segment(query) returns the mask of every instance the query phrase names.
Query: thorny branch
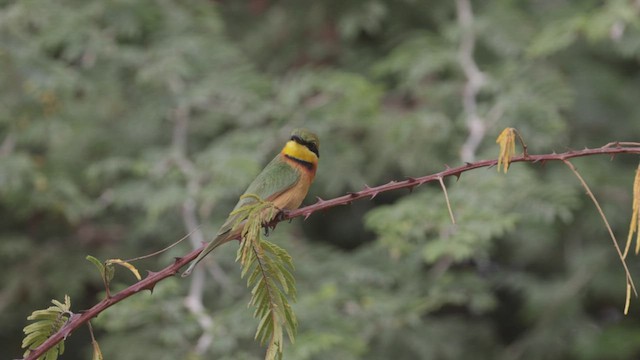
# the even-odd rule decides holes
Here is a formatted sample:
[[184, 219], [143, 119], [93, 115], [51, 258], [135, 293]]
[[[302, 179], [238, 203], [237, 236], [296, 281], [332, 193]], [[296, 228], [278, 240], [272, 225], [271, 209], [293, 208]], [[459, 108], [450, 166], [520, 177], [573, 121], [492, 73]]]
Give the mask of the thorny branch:
[[156, 284], [164, 279], [177, 274], [178, 270], [193, 260], [199, 253], [203, 249], [199, 249], [191, 252], [185, 256], [177, 259], [174, 263], [157, 272], [148, 271], [147, 277], [140, 281], [117, 293], [113, 294], [111, 298], [106, 298], [84, 312], [73, 314], [65, 325], [36, 349], [29, 353], [25, 360], [36, 360], [48, 350], [61, 341], [65, 340], [72, 333], [79, 328], [111, 306], [131, 296], [144, 290], [148, 290], [152, 291]]
[[[463, 172], [481, 168], [487, 168], [496, 166], [498, 162], [497, 158], [491, 160], [484, 160], [453, 168], [448, 167], [443, 171], [422, 177], [415, 178], [409, 177], [402, 181], [392, 181], [386, 184], [375, 187], [368, 187], [358, 192], [351, 192], [346, 195], [328, 200], [319, 199], [316, 203], [290, 212], [281, 219], [284, 220], [300, 216], [307, 218], [315, 212], [337, 206], [350, 204], [353, 201], [365, 198], [373, 198], [383, 192], [400, 189], [410, 189], [428, 182], [440, 181], [437, 179], [454, 176], [459, 178]], [[545, 163], [549, 161], [562, 161], [573, 158], [603, 154], [614, 156], [620, 154], [640, 154], [640, 144], [626, 145], [623, 143], [613, 142], [599, 148], [586, 148], [582, 150], [573, 150], [562, 153], [558, 153], [534, 155], [529, 154], [512, 157], [510, 163], [518, 162]]]
[[[111, 306], [131, 296], [144, 290], [152, 290], [157, 283], [178, 273], [179, 269], [194, 260], [202, 250], [204, 246], [176, 260], [174, 263], [157, 272], [149, 272], [146, 278], [115, 294], [111, 297], [103, 300], [84, 312], [72, 316], [68, 323], [27, 356], [24, 360], [35, 360], [56, 344], [63, 340], [74, 331], [85, 324]], [[349, 193], [343, 196], [327, 200], [318, 198], [316, 203], [287, 213], [274, 219], [268, 226], [274, 227], [278, 222], [302, 216], [306, 219], [313, 213], [341, 205], [347, 205], [354, 201], [365, 198], [373, 198], [383, 192], [401, 189], [410, 189], [426, 183], [438, 181], [442, 178], [454, 176], [458, 178], [465, 172], [480, 168], [490, 168], [497, 165], [498, 159], [493, 159], [470, 163], [454, 168], [449, 167], [438, 173], [416, 178], [410, 177], [402, 181], [392, 181], [386, 184], [374, 187], [366, 187], [361, 191]], [[568, 152], [535, 155], [531, 154], [511, 157], [511, 163], [517, 162], [544, 163], [551, 161], [565, 161], [573, 158], [597, 155], [605, 155], [614, 156], [620, 154], [635, 154], [640, 155], [640, 143], [632, 143], [612, 142], [602, 147], [589, 149], [566, 151]]]

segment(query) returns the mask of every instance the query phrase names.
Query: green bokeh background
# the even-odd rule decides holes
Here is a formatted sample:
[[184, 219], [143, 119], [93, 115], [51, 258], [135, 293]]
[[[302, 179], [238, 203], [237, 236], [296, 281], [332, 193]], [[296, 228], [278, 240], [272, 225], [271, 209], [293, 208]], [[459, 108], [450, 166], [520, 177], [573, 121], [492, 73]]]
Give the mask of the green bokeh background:
[[[471, 1], [472, 21], [468, 27], [458, 21], [464, 1], [359, 0], [347, 1], [0, 0], [0, 264], [0, 358], [20, 358], [21, 331], [30, 313], [70, 294], [74, 311], [85, 310], [105, 295], [96, 269], [84, 257], [130, 258], [162, 249], [188, 233], [186, 207], [210, 239], [248, 183], [281, 147], [292, 127], [306, 126], [321, 137], [321, 163], [307, 203], [409, 176], [422, 176], [464, 163], [459, 153], [470, 137], [464, 100], [473, 100], [486, 132], [474, 154], [477, 160], [497, 157], [495, 138], [505, 126], [517, 127], [533, 154], [601, 146], [612, 141], [640, 141], [640, 8], [637, 1], [536, 1], [514, 0]], [[637, 359], [640, 355], [639, 302], [633, 300], [629, 316], [624, 316], [625, 277], [604, 225], [574, 175], [562, 163], [514, 164], [507, 175], [483, 168], [446, 181], [457, 224], [451, 222], [438, 184], [389, 193], [279, 225], [269, 239], [288, 249], [294, 258], [299, 299], [295, 306], [300, 325], [296, 344], [285, 346], [285, 359]], [[234, 261], [236, 244], [229, 244], [209, 258], [202, 304], [211, 324], [205, 330], [184, 304], [195, 280], [173, 278], [112, 308], [92, 322], [105, 359], [260, 359], [265, 351], [252, 340], [257, 323], [247, 306], [249, 293]], [[631, 210], [633, 178], [638, 156], [581, 158], [573, 162], [594, 191], [620, 241], [626, 239]], [[466, 76], [460, 50], [465, 35], [474, 39], [473, 60], [485, 79], [474, 99], [465, 95]], [[69, 338], [63, 359], [86, 359], [92, 354], [88, 331], [83, 327]], [[158, 270], [192, 249], [186, 242], [167, 253], [136, 264], [141, 269]], [[114, 291], [132, 283], [135, 279], [125, 269], [116, 273]], [[629, 267], [640, 280], [638, 257], [629, 258]]]

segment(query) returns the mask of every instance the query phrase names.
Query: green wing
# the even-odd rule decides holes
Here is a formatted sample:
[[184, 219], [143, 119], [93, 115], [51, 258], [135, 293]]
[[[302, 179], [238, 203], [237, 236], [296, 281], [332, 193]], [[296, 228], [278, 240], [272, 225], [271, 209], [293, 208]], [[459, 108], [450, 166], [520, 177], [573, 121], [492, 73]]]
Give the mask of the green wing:
[[[283, 161], [278, 154], [263, 170], [249, 186], [244, 194], [254, 194], [264, 200], [269, 199], [278, 194], [292, 187], [299, 181], [300, 175], [294, 168]], [[205, 256], [214, 249], [228, 241], [227, 235], [240, 215], [240, 213], [235, 215], [230, 215], [220, 229], [215, 239], [211, 241], [182, 275], [184, 277], [189, 275], [200, 261]], [[236, 205], [234, 210], [256, 201], [254, 198], [248, 197], [240, 200]]]
[[[263, 170], [248, 187], [244, 194], [252, 194], [256, 195], [262, 199], [266, 200], [290, 188], [298, 182], [300, 175], [298, 171], [290, 165], [285, 162], [278, 154]], [[228, 217], [220, 229], [218, 235], [228, 232], [233, 226], [238, 215], [233, 215]], [[239, 200], [233, 210], [257, 201], [255, 199], [248, 197]]]

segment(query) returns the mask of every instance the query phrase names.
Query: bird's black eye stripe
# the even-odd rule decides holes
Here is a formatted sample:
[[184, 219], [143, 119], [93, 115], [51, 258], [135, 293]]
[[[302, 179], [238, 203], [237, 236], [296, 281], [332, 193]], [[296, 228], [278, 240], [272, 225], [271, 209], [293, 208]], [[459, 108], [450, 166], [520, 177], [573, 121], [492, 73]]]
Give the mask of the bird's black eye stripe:
[[317, 146], [313, 143], [306, 143], [305, 146], [311, 151], [319, 158], [319, 152]]
[[314, 153], [319, 157], [319, 152], [317, 147], [316, 144], [309, 142], [304, 140], [298, 136], [295, 135], [291, 137], [291, 140], [295, 141], [295, 142], [304, 146]]

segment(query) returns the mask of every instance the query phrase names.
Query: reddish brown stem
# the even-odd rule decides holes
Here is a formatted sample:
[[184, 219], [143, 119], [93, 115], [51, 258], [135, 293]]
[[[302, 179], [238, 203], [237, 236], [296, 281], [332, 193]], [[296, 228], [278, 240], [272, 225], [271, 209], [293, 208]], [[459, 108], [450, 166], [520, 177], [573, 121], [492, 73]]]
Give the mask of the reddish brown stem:
[[[453, 176], [459, 177], [462, 173], [473, 169], [496, 166], [498, 161], [496, 158], [492, 160], [484, 160], [464, 165], [456, 168], [448, 168], [440, 172], [422, 177], [414, 178], [408, 178], [402, 181], [392, 181], [386, 184], [375, 187], [368, 187], [358, 192], [350, 193], [346, 195], [328, 200], [319, 199], [316, 203], [287, 213], [282, 220], [303, 216], [306, 218], [315, 212], [340, 205], [345, 205], [353, 201], [368, 197], [374, 197], [380, 193], [392, 190], [407, 188], [412, 188], [425, 183], [437, 181], [441, 178]], [[577, 150], [558, 154], [554, 153], [552, 154], [532, 155], [530, 154], [515, 156], [510, 160], [511, 163], [518, 162], [544, 163], [548, 161], [562, 161], [573, 158], [603, 154], [613, 155], [622, 154], [640, 154], [640, 146], [615, 146], [610, 144], [623, 144], [621, 143], [612, 143], [600, 148]]]
[[192, 261], [200, 252], [202, 248], [190, 252], [185, 256], [177, 259], [172, 265], [166, 267], [158, 272], [153, 272], [149, 271], [146, 278], [111, 296], [101, 301], [89, 309], [81, 313], [73, 315], [65, 325], [37, 348], [29, 353], [25, 360], [35, 360], [42, 355], [48, 350], [67, 337], [74, 331], [111, 306], [131, 296], [144, 290], [148, 290], [152, 291], [155, 285], [162, 280], [176, 274], [180, 268]]
[[[143, 290], [152, 290], [157, 283], [166, 278], [175, 275], [179, 269], [194, 260], [204, 247], [202, 247], [178, 259], [172, 264], [157, 272], [150, 272], [146, 278], [100, 302], [84, 312], [73, 316], [66, 325], [27, 356], [24, 360], [35, 360], [59, 342], [63, 340], [73, 332], [109, 307]], [[402, 181], [392, 181], [386, 184], [375, 187], [367, 187], [363, 190], [328, 200], [319, 199], [316, 203], [287, 213], [275, 219], [270, 225], [300, 216], [308, 217], [315, 212], [337, 206], [349, 204], [353, 201], [368, 197], [372, 198], [383, 192], [406, 188], [410, 189], [425, 183], [437, 181], [441, 178], [452, 176], [458, 177], [464, 172], [479, 168], [492, 167], [497, 165], [498, 159], [468, 163], [459, 167], [446, 169], [437, 173], [417, 178], [408, 178]], [[513, 157], [510, 162], [529, 162], [533, 163], [551, 161], [564, 161], [572, 158], [602, 154], [614, 155], [621, 154], [640, 154], [640, 145], [633, 143], [617, 143], [613, 142], [600, 148], [564, 152], [559, 154], [526, 155]]]

